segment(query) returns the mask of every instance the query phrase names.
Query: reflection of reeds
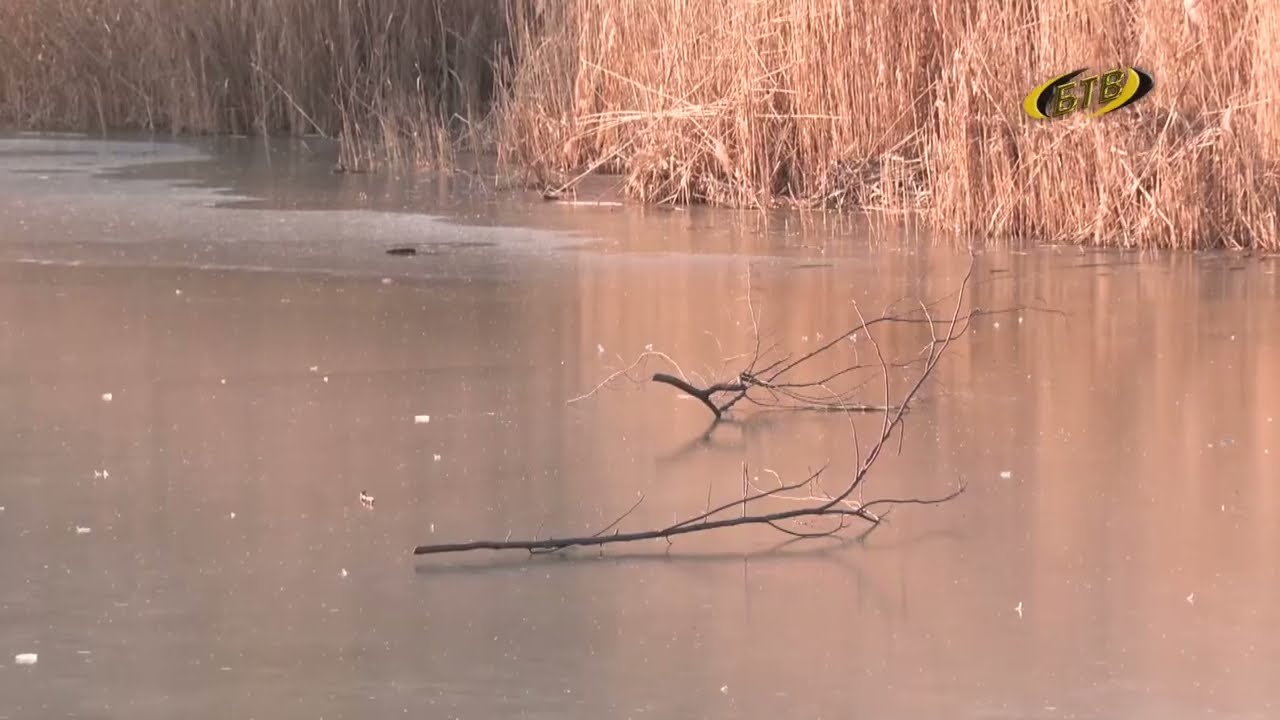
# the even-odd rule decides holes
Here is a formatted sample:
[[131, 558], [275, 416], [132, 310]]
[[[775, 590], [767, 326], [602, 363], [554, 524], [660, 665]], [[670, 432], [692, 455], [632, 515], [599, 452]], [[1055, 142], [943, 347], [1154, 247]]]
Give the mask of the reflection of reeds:
[[[751, 206], [789, 204], [920, 210], [940, 228], [964, 237], [1021, 237], [1086, 244], [1179, 247], [1217, 245], [1280, 248], [1280, 126], [1273, 99], [1280, 90], [1280, 6], [1260, 0], [1170, 3], [1163, 0], [1056, 0], [1049, 2], [811, 0], [711, 3], [536, 0], [493, 2], [382, 0], [313, 4], [259, 0], [11, 0], [0, 7], [0, 118], [23, 125], [66, 128], [155, 127], [194, 132], [319, 132], [343, 137], [343, 163], [355, 167], [383, 159], [446, 164], [459, 143], [496, 150], [505, 167], [554, 188], [589, 168], [624, 174], [626, 190], [638, 199]], [[1157, 88], [1139, 104], [1104, 118], [1034, 122], [1020, 114], [1021, 95], [1050, 75], [1081, 67], [1099, 70], [1134, 64], [1154, 75]]]

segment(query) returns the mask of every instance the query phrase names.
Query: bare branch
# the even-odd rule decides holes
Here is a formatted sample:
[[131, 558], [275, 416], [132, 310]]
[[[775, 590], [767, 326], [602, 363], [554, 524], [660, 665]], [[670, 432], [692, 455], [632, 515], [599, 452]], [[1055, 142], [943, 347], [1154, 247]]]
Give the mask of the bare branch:
[[745, 394], [746, 386], [740, 383], [717, 383], [704, 389], [698, 388], [680, 378], [664, 373], [657, 373], [652, 377], [652, 381], [673, 386], [698, 399], [711, 409], [716, 418], [720, 418], [724, 412], [724, 408], [717, 406], [711, 399], [712, 395], [723, 392]]
[[593, 396], [600, 390], [606, 387], [620, 377], [626, 377], [636, 383], [643, 382], [637, 378], [631, 378], [630, 372], [652, 357], [656, 357], [665, 360], [683, 377], [687, 376], [676, 362], [666, 354], [660, 351], [648, 350], [639, 355], [633, 363], [624, 369], [614, 372], [588, 392], [565, 401], [567, 406], [589, 398]]
[[[699, 400], [716, 418], [696, 443], [705, 442], [732, 406], [745, 399], [752, 405], [773, 409], [840, 411], [847, 415], [856, 455], [852, 472], [834, 494], [821, 487], [826, 464], [801, 480], [788, 482], [769, 469], [777, 481], [776, 487], [762, 488], [752, 480], [747, 464], [742, 466], [741, 491], [717, 504], [712, 501], [713, 485], [709, 480], [704, 510], [663, 527], [624, 532], [618, 528], [643, 502], [644, 494], [624, 513], [593, 535], [545, 538], [488, 540], [418, 546], [414, 552], [419, 555], [463, 552], [475, 550], [525, 550], [531, 553], [555, 552], [569, 548], [662, 539], [670, 545], [678, 535], [760, 524], [797, 540], [836, 536], [858, 520], [872, 528], [881, 524], [893, 508], [904, 505], [939, 505], [957, 497], [967, 489], [963, 482], [956, 490], [938, 498], [892, 497], [863, 501], [864, 485], [883, 450], [897, 432], [899, 453], [903, 439], [904, 418], [947, 350], [968, 330], [973, 319], [985, 313], [977, 309], [963, 310], [973, 271], [972, 261], [958, 291], [946, 296], [955, 298], [948, 318], [938, 319], [933, 316], [941, 301], [922, 303], [912, 313], [865, 318], [856, 304], [852, 307], [858, 323], [831, 341], [797, 358], [765, 359], [761, 346], [757, 311], [752, 303], [750, 277], [748, 273], [748, 299], [755, 337], [748, 367], [735, 378], [699, 387], [666, 354], [650, 351], [642, 354], [631, 366], [610, 376], [590, 392], [569, 402], [591, 396], [619, 376], [640, 382], [628, 374], [650, 356], [660, 357], [678, 370], [680, 374], [654, 373], [650, 381], [671, 386]], [[789, 377], [848, 338], [866, 338], [875, 354], [875, 364], [855, 363], [812, 379]], [[910, 323], [928, 329], [928, 342], [908, 361], [891, 359], [872, 328], [885, 323]], [[853, 414], [869, 410], [880, 413], [879, 430], [864, 449]], [[878, 404], [855, 403], [857, 393], [867, 388], [877, 377], [881, 378]], [[894, 373], [911, 369], [914, 374], [905, 392], [894, 398]], [[814, 529], [815, 518], [825, 518], [824, 524]]]

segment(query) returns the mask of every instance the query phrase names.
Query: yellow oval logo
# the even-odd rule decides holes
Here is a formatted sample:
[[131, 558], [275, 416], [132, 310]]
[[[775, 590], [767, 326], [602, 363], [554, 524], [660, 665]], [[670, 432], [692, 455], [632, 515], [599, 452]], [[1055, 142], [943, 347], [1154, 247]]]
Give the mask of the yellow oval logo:
[[1090, 117], [1098, 117], [1131, 105], [1149, 93], [1154, 86], [1154, 80], [1151, 75], [1137, 68], [1126, 67], [1078, 79], [1086, 70], [1080, 69], [1052, 78], [1033, 89], [1024, 99], [1023, 108], [1027, 115], [1037, 120], [1056, 119], [1077, 112], [1086, 112], [1093, 107]]

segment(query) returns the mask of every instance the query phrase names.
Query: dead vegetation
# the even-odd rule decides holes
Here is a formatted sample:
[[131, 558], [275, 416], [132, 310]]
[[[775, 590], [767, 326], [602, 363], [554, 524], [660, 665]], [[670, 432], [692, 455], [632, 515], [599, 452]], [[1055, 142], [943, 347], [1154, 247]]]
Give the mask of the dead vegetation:
[[201, 134], [314, 134], [341, 139], [341, 166], [364, 170], [380, 161], [445, 164], [456, 147], [478, 146], [494, 84], [493, 59], [502, 53], [506, 23], [500, 5], [457, 0], [423, 3], [412, 0], [360, 0], [316, 3], [299, 0], [9, 0], [0, 6], [0, 121], [24, 127], [66, 130], [142, 129]]
[[[1280, 87], [1280, 6], [1260, 0], [1228, 0], [1212, 4], [1187, 0], [925, 1], [642, 3], [603, 0], [549, 5], [558, 18], [521, 61], [510, 86], [512, 111], [502, 117], [515, 165], [545, 174], [550, 185], [587, 165], [603, 162], [625, 174], [628, 192], [642, 200], [755, 206], [780, 204], [921, 211], [940, 229], [975, 240], [1016, 238], [1125, 247], [1247, 247], [1280, 250], [1276, 213], [1280, 203], [1280, 123], [1274, 100]], [[1039, 124], [1021, 115], [1024, 93], [1051, 75], [1079, 67], [1141, 66], [1156, 77], [1156, 90], [1136, 106], [1097, 120], [1079, 117]]]
[[[965, 240], [1026, 239], [1109, 246], [1280, 250], [1280, 116], [1275, 112], [1280, 83], [1280, 5], [1264, 0], [1055, 0], [1051, 2], [804, 0], [711, 3], [605, 0], [509, 0], [487, 3], [374, 0], [315, 4], [294, 0], [11, 0], [0, 5], [0, 120], [21, 126], [67, 129], [135, 127], [191, 132], [278, 132], [341, 135], [344, 164], [363, 167], [384, 160], [446, 165], [459, 147], [497, 152], [505, 169], [543, 187], [565, 189], [586, 172], [621, 173], [629, 196], [648, 202], [700, 202], [749, 207], [787, 205], [920, 212], [937, 228]], [[1098, 70], [1127, 65], [1140, 66], [1155, 77], [1156, 89], [1138, 105], [1102, 118], [1034, 122], [1020, 114], [1021, 96], [1051, 75], [1082, 66]]]
[[[661, 527], [623, 530], [627, 520], [644, 502], [643, 494], [621, 515], [591, 535], [487, 539], [416, 546], [415, 555], [432, 555], [484, 550], [521, 550], [533, 554], [659, 539], [671, 545], [678, 536], [746, 526], [764, 526], [791, 538], [814, 539], [839, 535], [852, 525], [862, 526], [864, 536], [880, 524], [894, 508], [907, 505], [934, 505], [948, 502], [964, 492], [963, 484], [943, 495], [923, 498], [908, 495], [868, 496], [868, 484], [878, 459], [886, 452], [902, 451], [905, 417], [954, 341], [964, 338], [974, 319], [999, 312], [973, 307], [970, 299], [973, 261], [956, 292], [927, 303], [902, 301], [890, 305], [882, 314], [869, 318], [853, 303], [851, 325], [810, 351], [796, 354], [764, 341], [751, 293], [746, 298], [751, 312], [754, 346], [739, 356], [745, 366], [731, 378], [698, 388], [671, 357], [649, 349], [627, 368], [608, 377], [587, 394], [569, 400], [571, 404], [591, 398], [620, 378], [637, 379], [630, 375], [649, 360], [661, 359], [680, 375], [655, 373], [650, 381], [674, 387], [699, 400], [715, 417], [709, 433], [737, 407], [771, 411], [836, 412], [849, 419], [850, 439], [856, 455], [853, 468], [829, 490], [823, 484], [830, 479], [826, 467], [789, 481], [775, 474], [775, 482], [760, 486], [744, 464], [740, 489], [734, 496], [715, 499], [709, 482], [704, 509]], [[886, 340], [885, 329], [896, 324], [916, 330], [919, 343], [894, 350]], [[860, 432], [856, 416], [873, 418]]]

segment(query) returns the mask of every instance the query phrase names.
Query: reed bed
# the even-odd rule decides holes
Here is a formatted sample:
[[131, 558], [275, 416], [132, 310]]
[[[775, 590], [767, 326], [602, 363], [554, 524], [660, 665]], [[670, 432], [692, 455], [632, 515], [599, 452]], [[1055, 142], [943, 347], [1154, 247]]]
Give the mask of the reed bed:
[[444, 161], [460, 143], [477, 143], [494, 80], [492, 58], [500, 54], [506, 22], [501, 6], [464, 0], [330, 0], [7, 0], [0, 7], [0, 120], [21, 127], [73, 130], [148, 129], [187, 133], [262, 133], [315, 134], [342, 139], [342, 164], [353, 170], [383, 162]]
[[[960, 242], [1018, 240], [1148, 248], [1245, 248], [1280, 251], [1280, 120], [1275, 101], [1280, 88], [1280, 5], [1269, 0], [808, 0], [510, 0], [489, 2], [388, 0], [10, 0], [0, 8], [0, 120], [22, 126], [68, 128], [144, 127], [185, 132], [278, 132], [341, 135], [345, 163], [414, 162], [444, 165], [458, 147], [495, 152], [506, 169], [544, 187], [565, 187], [585, 172], [621, 173], [628, 195], [647, 202], [701, 202], [742, 207], [868, 208], [918, 214]], [[1022, 96], [1048, 77], [1080, 67], [1103, 70], [1133, 64], [1155, 76], [1156, 88], [1140, 103], [1105, 117], [1034, 121], [1021, 114]]]

